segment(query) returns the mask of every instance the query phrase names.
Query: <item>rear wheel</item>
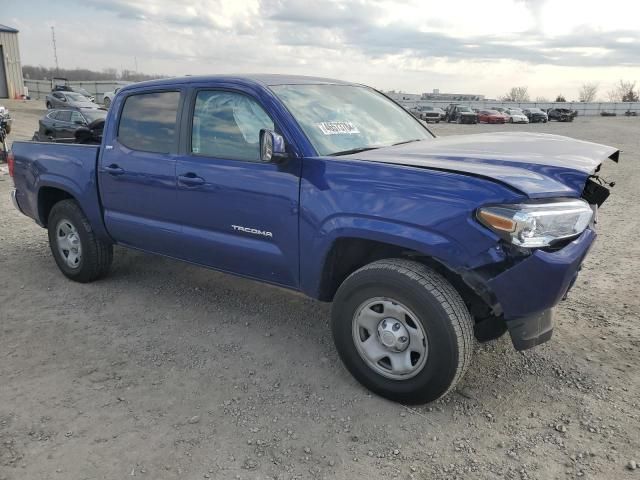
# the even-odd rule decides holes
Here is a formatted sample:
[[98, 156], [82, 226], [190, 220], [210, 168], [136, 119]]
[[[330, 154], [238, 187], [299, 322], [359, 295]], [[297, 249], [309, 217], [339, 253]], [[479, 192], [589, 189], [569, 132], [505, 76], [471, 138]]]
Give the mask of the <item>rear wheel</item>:
[[90, 282], [104, 276], [108, 273], [112, 261], [113, 253], [112, 245], [97, 238], [94, 233], [86, 217], [75, 200], [63, 200], [53, 206], [48, 219], [48, 233], [50, 247], [56, 263], [64, 275], [72, 280], [84, 283]]
[[46, 108], [49, 110], [53, 108], [51, 103], [48, 100], [46, 103]]
[[111, 103], [111, 99], [109, 97], [105, 97], [103, 102], [105, 107], [108, 108], [109, 108]]
[[430, 402], [444, 395], [458, 383], [470, 363], [473, 349], [473, 321], [461, 297], [446, 279], [423, 264], [402, 259], [388, 259], [369, 264], [350, 275], [340, 287], [335, 297], [332, 312], [332, 331], [337, 350], [347, 368], [358, 381], [377, 394], [395, 401], [414, 404]]

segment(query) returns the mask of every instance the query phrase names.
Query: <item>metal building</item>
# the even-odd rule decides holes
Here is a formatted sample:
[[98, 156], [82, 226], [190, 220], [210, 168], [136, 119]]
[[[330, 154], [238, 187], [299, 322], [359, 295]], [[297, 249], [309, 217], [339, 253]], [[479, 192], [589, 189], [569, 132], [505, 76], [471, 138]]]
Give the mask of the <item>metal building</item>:
[[0, 98], [19, 98], [24, 92], [24, 86], [18, 41], [18, 30], [4, 25], [0, 24]]

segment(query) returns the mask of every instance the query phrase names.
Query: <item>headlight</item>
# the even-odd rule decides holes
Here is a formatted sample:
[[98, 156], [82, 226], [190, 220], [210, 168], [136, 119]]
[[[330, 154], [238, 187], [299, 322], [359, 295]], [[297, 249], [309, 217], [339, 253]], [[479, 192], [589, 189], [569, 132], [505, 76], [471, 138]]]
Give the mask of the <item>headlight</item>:
[[577, 236], [587, 228], [593, 216], [593, 211], [587, 202], [579, 199], [566, 199], [543, 203], [530, 203], [499, 205], [480, 208], [477, 212], [477, 217], [479, 221], [506, 240], [518, 246], [531, 248], [548, 246], [556, 241]]

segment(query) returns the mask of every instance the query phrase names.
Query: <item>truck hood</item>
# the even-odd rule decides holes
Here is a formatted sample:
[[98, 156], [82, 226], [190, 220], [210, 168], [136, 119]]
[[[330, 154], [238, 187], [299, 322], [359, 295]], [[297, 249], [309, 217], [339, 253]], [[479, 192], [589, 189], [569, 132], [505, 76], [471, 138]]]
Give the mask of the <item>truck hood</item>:
[[366, 151], [342, 157], [452, 172], [487, 178], [507, 185], [532, 198], [559, 196], [581, 196], [587, 179], [606, 158], [618, 161], [619, 152], [617, 148], [550, 134], [505, 132], [439, 137], [423, 141]]

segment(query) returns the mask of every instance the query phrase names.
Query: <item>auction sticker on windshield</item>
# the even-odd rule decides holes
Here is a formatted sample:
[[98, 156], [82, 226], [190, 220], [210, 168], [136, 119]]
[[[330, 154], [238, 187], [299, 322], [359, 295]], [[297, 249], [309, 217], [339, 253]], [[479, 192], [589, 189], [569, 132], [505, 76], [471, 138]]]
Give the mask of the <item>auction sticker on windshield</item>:
[[321, 131], [322, 131], [324, 135], [345, 134], [358, 134], [360, 133], [356, 126], [350, 122], [336, 121], [329, 122], [321, 122], [316, 124]]

